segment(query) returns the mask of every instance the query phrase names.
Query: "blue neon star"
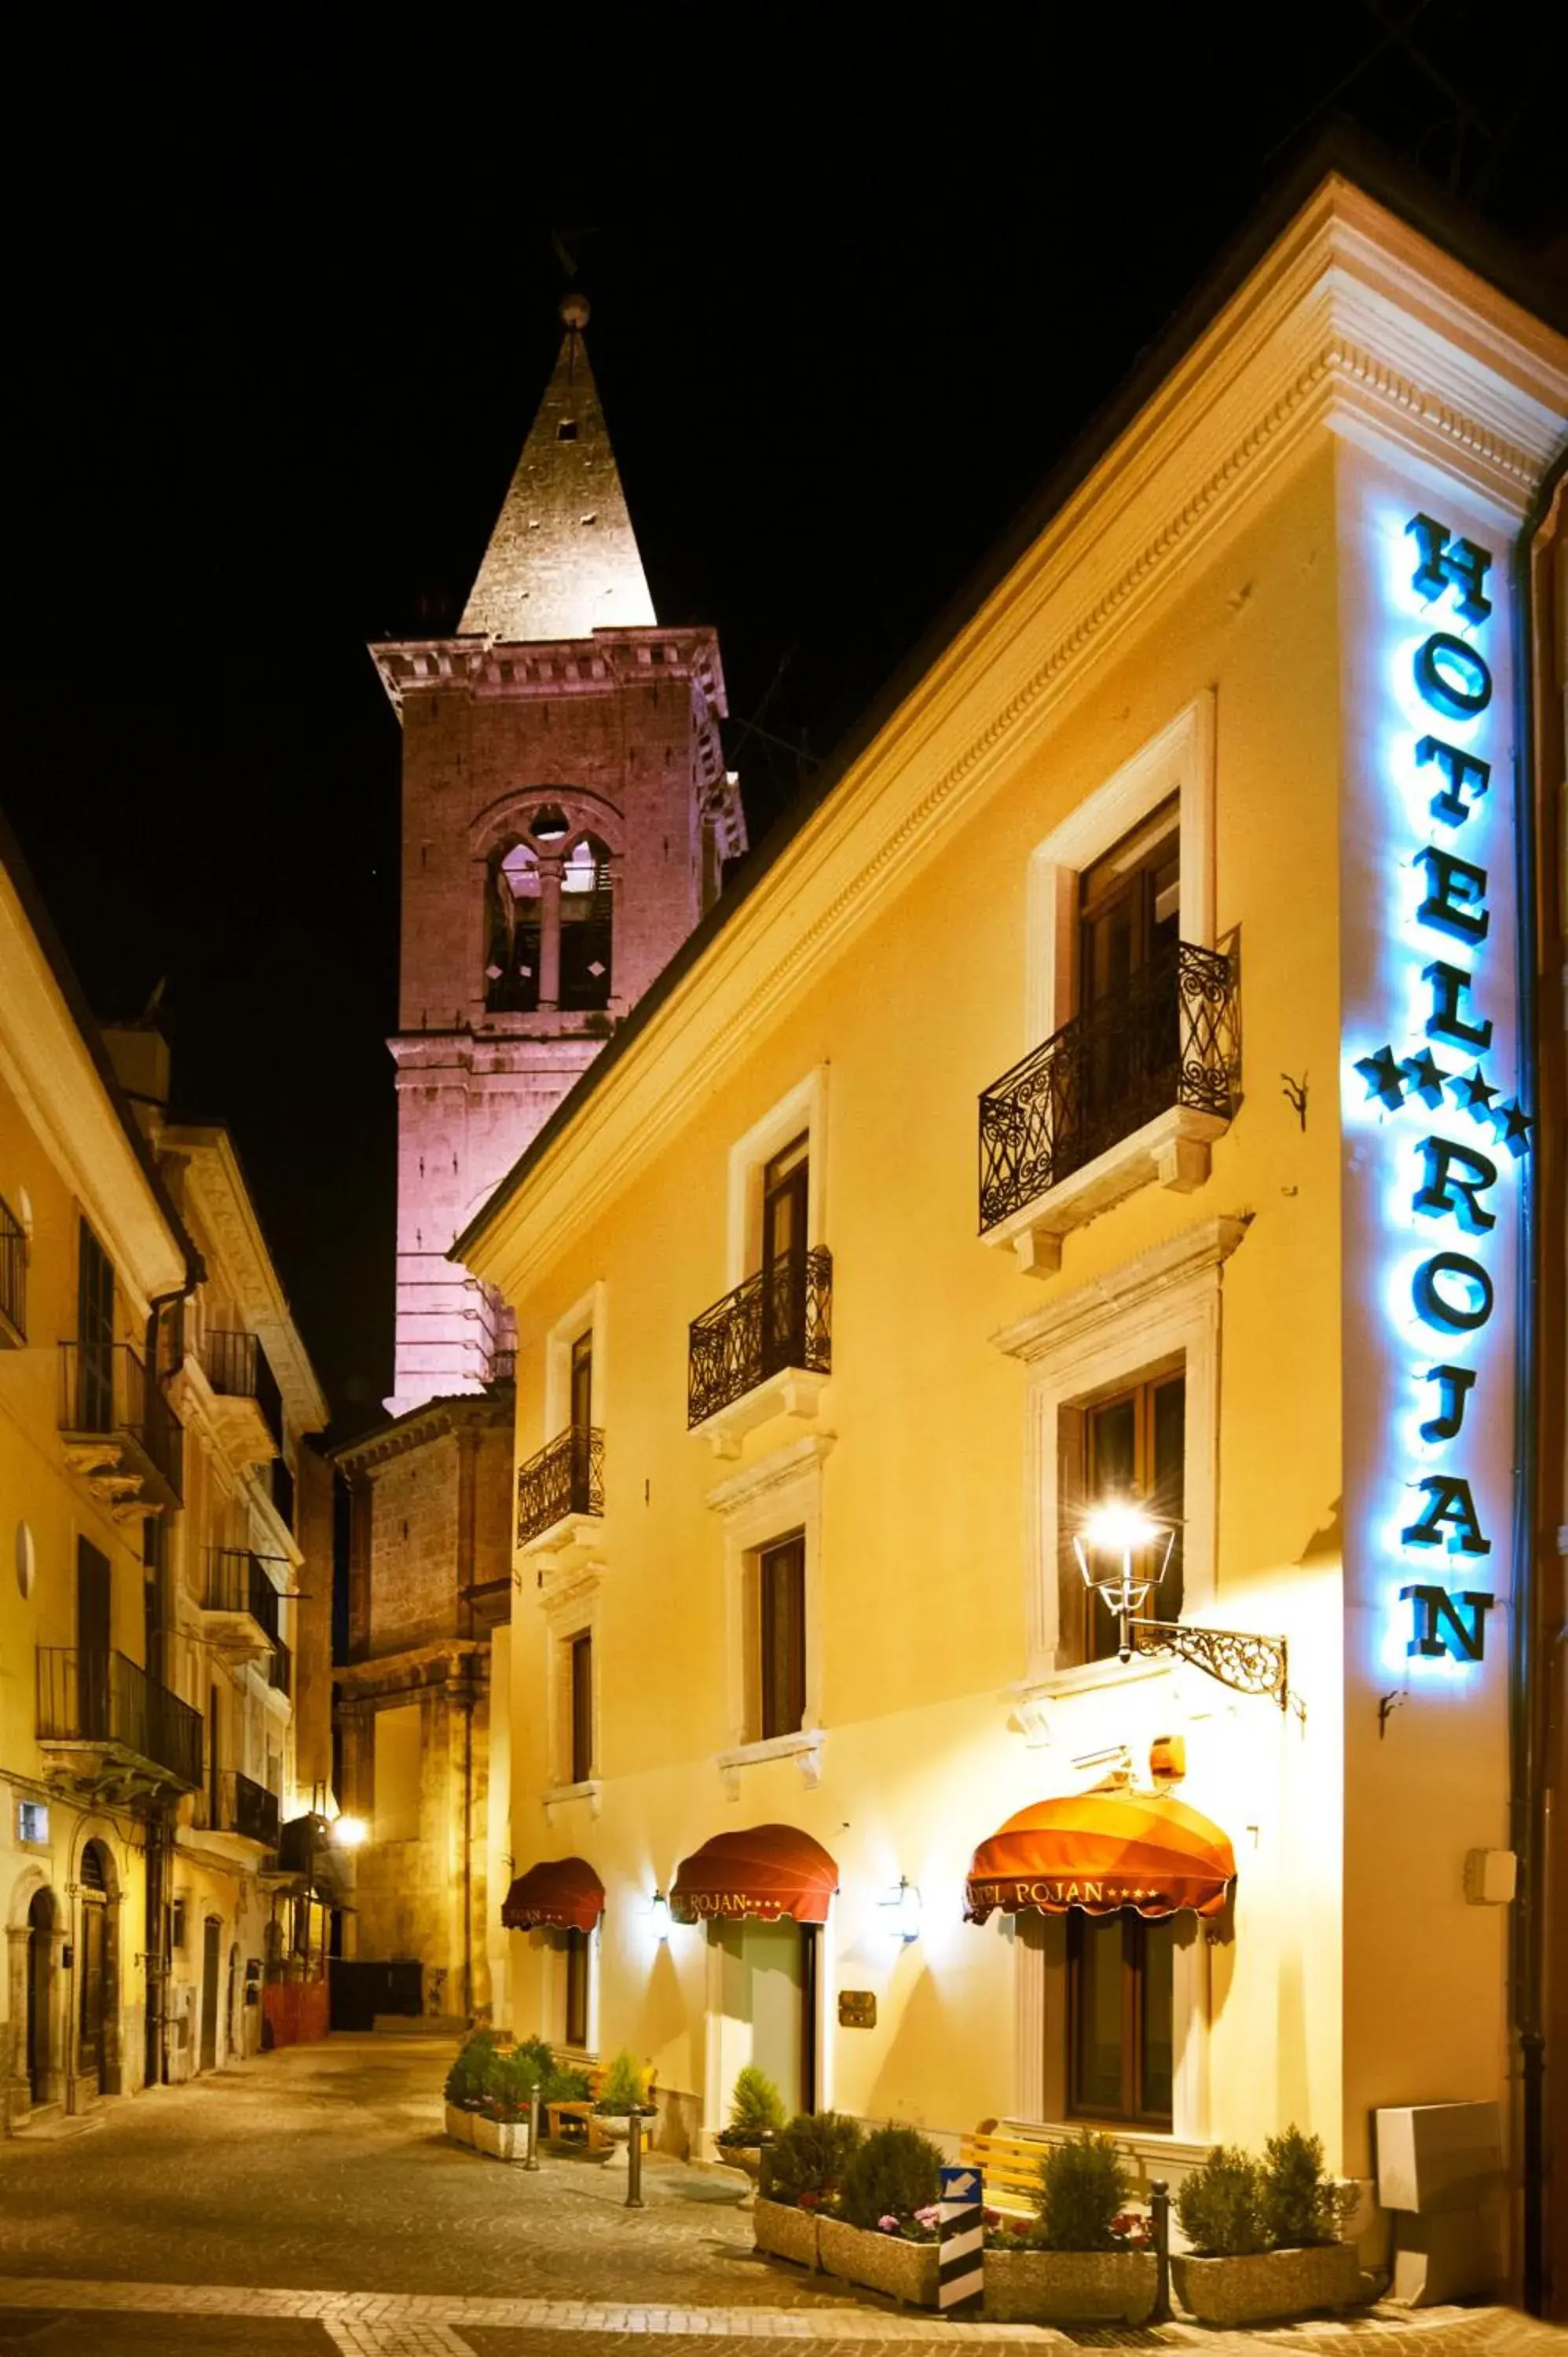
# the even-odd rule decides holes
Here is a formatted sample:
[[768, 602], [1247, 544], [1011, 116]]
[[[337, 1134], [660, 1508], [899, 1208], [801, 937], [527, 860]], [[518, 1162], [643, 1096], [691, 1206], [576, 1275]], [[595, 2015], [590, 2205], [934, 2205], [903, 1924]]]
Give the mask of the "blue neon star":
[[1448, 1084], [1454, 1092], [1456, 1103], [1460, 1110], [1470, 1112], [1478, 1122], [1490, 1118], [1491, 1101], [1498, 1095], [1498, 1090], [1486, 1081], [1482, 1068], [1478, 1064], [1470, 1075], [1455, 1074], [1451, 1076]]
[[1533, 1117], [1527, 1115], [1516, 1098], [1497, 1106], [1493, 1114], [1494, 1121], [1500, 1125], [1498, 1135], [1500, 1140], [1517, 1159], [1529, 1150], [1530, 1130], [1534, 1127]]
[[1378, 1052], [1355, 1060], [1355, 1069], [1367, 1081], [1368, 1101], [1380, 1100], [1389, 1110], [1399, 1110], [1403, 1102], [1404, 1085], [1400, 1060], [1393, 1056], [1391, 1046], [1386, 1044]]
[[1403, 1059], [1402, 1065], [1412, 1092], [1434, 1109], [1441, 1104], [1443, 1089], [1447, 1076], [1435, 1063], [1429, 1049], [1423, 1049], [1418, 1055]]

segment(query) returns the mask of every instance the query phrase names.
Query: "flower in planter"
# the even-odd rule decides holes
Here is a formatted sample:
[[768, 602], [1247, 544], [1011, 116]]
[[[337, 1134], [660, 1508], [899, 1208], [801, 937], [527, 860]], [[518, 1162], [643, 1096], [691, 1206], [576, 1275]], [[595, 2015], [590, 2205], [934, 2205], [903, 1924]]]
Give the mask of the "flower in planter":
[[1152, 2222], [1147, 2213], [1128, 2211], [1120, 2213], [1111, 2222], [1111, 2232], [1120, 2243], [1133, 2250], [1144, 2250], [1152, 2247]]
[[898, 2234], [901, 2231], [899, 2219], [892, 2213], [884, 2213], [877, 2222], [879, 2230], [886, 2234]]

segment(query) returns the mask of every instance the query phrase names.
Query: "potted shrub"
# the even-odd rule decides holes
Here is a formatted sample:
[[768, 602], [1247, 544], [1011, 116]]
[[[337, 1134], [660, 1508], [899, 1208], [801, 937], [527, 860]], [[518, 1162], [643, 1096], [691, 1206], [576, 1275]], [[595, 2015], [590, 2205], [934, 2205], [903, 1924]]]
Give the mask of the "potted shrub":
[[988, 2226], [984, 2263], [984, 2302], [986, 2318], [1005, 2320], [1035, 2319], [1066, 2322], [1121, 2321], [1140, 2325], [1155, 2307], [1158, 2273], [1146, 2217], [1126, 2209], [1130, 2183], [1114, 2140], [1085, 2127], [1076, 2136], [1048, 2148], [1043, 2158], [1036, 2219], [1031, 2223]]
[[887, 2125], [870, 2133], [853, 2154], [844, 2171], [836, 2216], [822, 2215], [819, 2227], [819, 2263], [831, 2273], [910, 2304], [935, 2307], [938, 2294], [937, 2203], [942, 2155], [933, 2143], [910, 2126]]
[[754, 2210], [754, 2237], [757, 2250], [816, 2268], [819, 2264], [819, 2221], [823, 2209], [836, 2201], [847, 2169], [862, 2138], [856, 2122], [830, 2111], [793, 2117], [763, 2151], [759, 2195]]
[[446, 2133], [456, 2141], [471, 2145], [474, 2141], [474, 2122], [486, 2091], [487, 2078], [495, 2059], [495, 2040], [491, 2032], [481, 2031], [467, 2040], [449, 2069], [444, 2088]]
[[647, 2078], [628, 2050], [623, 2049], [613, 2058], [594, 2106], [595, 2116], [601, 2130], [618, 2145], [628, 2147], [632, 2119], [656, 2115], [649, 2101]]
[[487, 2072], [480, 2106], [473, 2117], [473, 2141], [478, 2150], [507, 2162], [527, 2158], [531, 2103], [536, 2086], [543, 2093], [555, 2074], [553, 2056], [542, 2041], [533, 2040], [522, 2042], [509, 2054], [493, 2054]]
[[716, 2136], [720, 2158], [743, 2168], [754, 2182], [759, 2179], [763, 2149], [785, 2126], [784, 2103], [778, 2088], [757, 2066], [748, 2064], [738, 2072], [732, 2094], [729, 2121]]
[[1225, 2326], [1268, 2321], [1355, 2303], [1361, 2292], [1356, 2247], [1339, 2240], [1341, 2227], [1354, 2201], [1353, 2189], [1339, 2190], [1324, 2173], [1321, 2142], [1293, 2127], [1267, 2142], [1263, 2163], [1234, 2148], [1216, 2147], [1178, 2190], [1176, 2207], [1190, 2253], [1172, 2256], [1172, 2284], [1182, 2305], [1202, 2323]]

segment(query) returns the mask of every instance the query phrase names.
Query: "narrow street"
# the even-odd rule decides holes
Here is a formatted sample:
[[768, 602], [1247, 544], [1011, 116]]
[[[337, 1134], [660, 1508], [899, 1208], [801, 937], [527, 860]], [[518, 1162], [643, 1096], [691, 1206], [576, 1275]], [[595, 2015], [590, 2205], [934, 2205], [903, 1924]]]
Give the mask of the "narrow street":
[[[823, 2357], [955, 2338], [1003, 2350], [1070, 2346], [1219, 2347], [1222, 2338], [1190, 2330], [1069, 2334], [1029, 2328], [942, 2324], [752, 2256], [749, 2222], [725, 2179], [661, 2160], [648, 2166], [643, 2212], [624, 2209], [625, 2179], [586, 2163], [547, 2159], [535, 2176], [453, 2147], [441, 2132], [441, 2084], [450, 2050], [432, 2040], [338, 2037], [110, 2108], [102, 2126], [45, 2140], [0, 2144], [0, 2349], [50, 2357], [116, 2357], [134, 2351], [204, 2357], [342, 2352], [371, 2357], [615, 2356], [634, 2336], [729, 2357], [757, 2357], [781, 2339], [808, 2340]], [[1527, 2357], [1557, 2336], [1500, 2310], [1400, 2318], [1380, 2310], [1356, 2326], [1320, 2324], [1232, 2338], [1349, 2357], [1367, 2341], [1387, 2357]]]

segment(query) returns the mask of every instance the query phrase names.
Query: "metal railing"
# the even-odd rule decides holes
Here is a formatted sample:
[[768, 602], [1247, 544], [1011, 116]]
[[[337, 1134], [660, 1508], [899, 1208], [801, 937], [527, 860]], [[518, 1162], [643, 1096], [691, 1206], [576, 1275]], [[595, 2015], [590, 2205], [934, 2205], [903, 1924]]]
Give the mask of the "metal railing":
[[604, 1435], [598, 1427], [575, 1427], [563, 1434], [519, 1468], [517, 1479], [517, 1544], [524, 1544], [568, 1515], [602, 1516], [604, 1510]]
[[0, 1311], [16, 1334], [26, 1340], [26, 1304], [28, 1244], [26, 1230], [4, 1200], [0, 1198]]
[[245, 1331], [216, 1329], [206, 1332], [201, 1344], [201, 1362], [212, 1390], [222, 1395], [254, 1400], [275, 1443], [281, 1448], [283, 1440], [283, 1414], [280, 1390], [259, 1338]]
[[280, 1626], [280, 1596], [263, 1558], [249, 1550], [224, 1548], [209, 1548], [203, 1597], [204, 1609], [212, 1611], [249, 1614], [270, 1641], [277, 1641]]
[[161, 1769], [171, 1781], [194, 1790], [202, 1782], [202, 1724], [200, 1715], [121, 1652], [39, 1646], [36, 1652], [38, 1739], [111, 1744]]
[[61, 1343], [62, 1375], [61, 1428], [68, 1434], [86, 1437], [115, 1437], [131, 1441], [177, 1501], [183, 1496], [183, 1428], [156, 1380], [151, 1379], [141, 1357], [130, 1343]]
[[280, 1638], [274, 1638], [268, 1665], [268, 1684], [274, 1690], [292, 1699], [293, 1690], [293, 1652], [289, 1645]]
[[260, 1842], [271, 1850], [276, 1850], [280, 1835], [280, 1807], [276, 1795], [239, 1770], [225, 1770], [221, 1777], [221, 1804], [222, 1823], [220, 1830]]
[[688, 1425], [693, 1427], [787, 1367], [824, 1374], [831, 1372], [832, 1255], [824, 1247], [785, 1254], [739, 1286], [692, 1322], [689, 1330]]
[[1233, 962], [1222, 953], [1179, 942], [1134, 973], [1122, 989], [1087, 1008], [982, 1093], [979, 1103], [981, 1232], [1013, 1214], [1161, 1114], [1180, 1106], [1230, 1118], [1239, 1063], [1239, 1028]]

